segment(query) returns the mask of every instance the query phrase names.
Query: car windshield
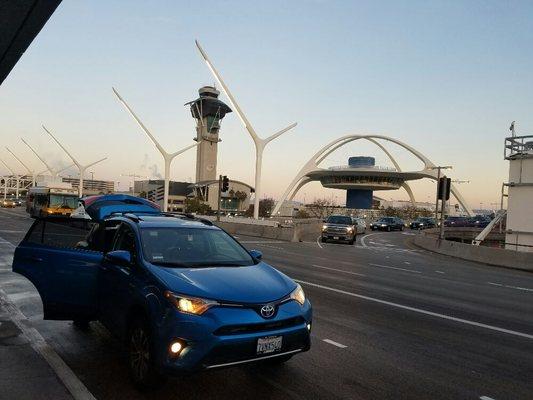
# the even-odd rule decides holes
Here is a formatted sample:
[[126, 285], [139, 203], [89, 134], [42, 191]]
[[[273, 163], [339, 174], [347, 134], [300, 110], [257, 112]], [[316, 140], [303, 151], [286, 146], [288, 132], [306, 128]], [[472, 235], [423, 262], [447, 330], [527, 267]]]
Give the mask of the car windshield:
[[142, 228], [141, 237], [144, 258], [152, 264], [171, 267], [231, 266], [246, 266], [254, 264], [254, 260], [247, 251], [225, 232], [217, 229], [197, 228]]
[[392, 218], [381, 218], [376, 222], [389, 223], [394, 221], [394, 219]]
[[73, 209], [77, 208], [78, 204], [78, 200], [77, 196], [70, 196], [55, 194], [51, 194], [50, 197], [50, 207], [55, 208], [68, 208]]
[[350, 217], [344, 216], [331, 216], [327, 218], [327, 223], [336, 224], [351, 225], [352, 223], [352, 221]]

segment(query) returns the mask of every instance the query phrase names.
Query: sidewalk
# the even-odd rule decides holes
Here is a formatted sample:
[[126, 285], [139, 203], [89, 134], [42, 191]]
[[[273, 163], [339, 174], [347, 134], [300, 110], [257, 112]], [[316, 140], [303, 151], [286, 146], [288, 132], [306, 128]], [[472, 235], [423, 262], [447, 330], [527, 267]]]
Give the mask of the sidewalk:
[[32, 347], [31, 339], [24, 334], [14, 321], [9, 305], [0, 296], [0, 399], [6, 400], [58, 399], [56, 400], [72, 399], [72, 397], [55, 373], [43, 358]]

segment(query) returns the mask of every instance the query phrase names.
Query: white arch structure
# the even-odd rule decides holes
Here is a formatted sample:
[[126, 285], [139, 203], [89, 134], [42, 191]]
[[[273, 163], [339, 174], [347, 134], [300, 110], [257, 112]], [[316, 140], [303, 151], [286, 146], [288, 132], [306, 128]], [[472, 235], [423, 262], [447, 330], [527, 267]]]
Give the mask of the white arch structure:
[[[423, 177], [437, 180], [437, 172], [434, 168], [437, 166], [424, 155], [412, 147], [396, 139], [381, 135], [367, 134], [354, 134], [350, 135], [346, 135], [332, 141], [322, 148], [307, 161], [287, 188], [273, 210], [272, 215], [277, 215], [284, 201], [288, 199], [292, 200], [300, 189], [305, 185], [314, 180], [308, 177], [308, 174], [317, 170], [323, 170], [318, 166], [327, 156], [339, 148], [351, 142], [362, 139], [372, 142], [382, 150], [392, 162], [398, 172], [402, 172], [400, 166], [391, 154], [377, 139], [379, 139], [397, 144], [408, 151], [424, 163], [424, 169], [418, 172]], [[451, 188], [451, 192], [468, 215], [472, 215], [472, 211], [456, 187], [452, 183]], [[407, 192], [412, 203], [415, 203], [414, 195], [408, 183], [404, 182], [402, 186]]]

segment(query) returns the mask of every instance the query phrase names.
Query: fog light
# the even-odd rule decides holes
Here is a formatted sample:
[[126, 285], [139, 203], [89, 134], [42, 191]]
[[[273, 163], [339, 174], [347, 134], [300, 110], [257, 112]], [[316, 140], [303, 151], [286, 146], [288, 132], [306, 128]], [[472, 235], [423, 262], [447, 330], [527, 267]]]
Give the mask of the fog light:
[[170, 347], [170, 351], [173, 355], [177, 355], [182, 351], [183, 347], [182, 343], [178, 341], [176, 341], [172, 343]]
[[311, 324], [309, 323], [308, 322], [307, 327], [307, 328], [310, 333], [311, 329]]

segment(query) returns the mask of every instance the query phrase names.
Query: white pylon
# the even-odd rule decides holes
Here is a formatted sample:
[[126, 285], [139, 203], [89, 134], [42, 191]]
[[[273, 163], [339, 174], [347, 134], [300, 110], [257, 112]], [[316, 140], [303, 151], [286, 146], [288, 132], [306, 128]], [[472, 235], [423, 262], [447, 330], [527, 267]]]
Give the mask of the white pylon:
[[113, 92], [121, 103], [129, 113], [131, 115], [154, 144], [164, 158], [164, 187], [163, 210], [165, 213], [168, 208], [169, 185], [170, 179], [170, 167], [174, 158], [188, 150], [197, 146], [201, 143], [199, 142], [186, 147], [173, 153], [167, 153], [164, 149], [150, 132], [131, 108], [121, 96], [115, 88], [112, 88]]
[[241, 109], [220, 75], [197, 40], [195, 40], [196, 45], [208, 67], [221, 87], [224, 91], [234, 109], [239, 117], [245, 128], [249, 133], [253, 140], [255, 145], [256, 153], [255, 184], [254, 215], [255, 220], [259, 218], [259, 204], [261, 192], [262, 157], [265, 146], [270, 142], [297, 125], [296, 122], [283, 129], [264, 139], [259, 137]]
[[6, 150], [25, 168], [32, 177], [32, 186], [35, 186], [35, 182], [36, 178], [35, 175], [35, 171], [31, 169], [25, 164], [21, 161], [22, 160], [18, 157], [6, 146]]
[[48, 171], [54, 179], [57, 177], [59, 173], [75, 165], [76, 164], [71, 164], [68, 166], [60, 170], [57, 170], [51, 167], [50, 166], [23, 138], [21, 138], [22, 142], [27, 146], [46, 167], [46, 170], [43, 171], [37, 174], [37, 176], [41, 175], [46, 172]]
[[[19, 178], [20, 178], [18, 174], [15, 174], [14, 170], [13, 170], [2, 160], [0, 160], [5, 167], [11, 172], [12, 176], [14, 176], [16, 181], [16, 196], [17, 200], [19, 196]], [[7, 194], [7, 178], [4, 182], [4, 200], [6, 200]]]
[[43, 125], [42, 126], [43, 128], [71, 159], [76, 166], [78, 167], [79, 171], [79, 179], [78, 196], [81, 198], [83, 194], [83, 184], [85, 171], [90, 167], [94, 165], [107, 159], [107, 156], [99, 160], [94, 162], [87, 165], [81, 165], [66, 149], [50, 131]]

